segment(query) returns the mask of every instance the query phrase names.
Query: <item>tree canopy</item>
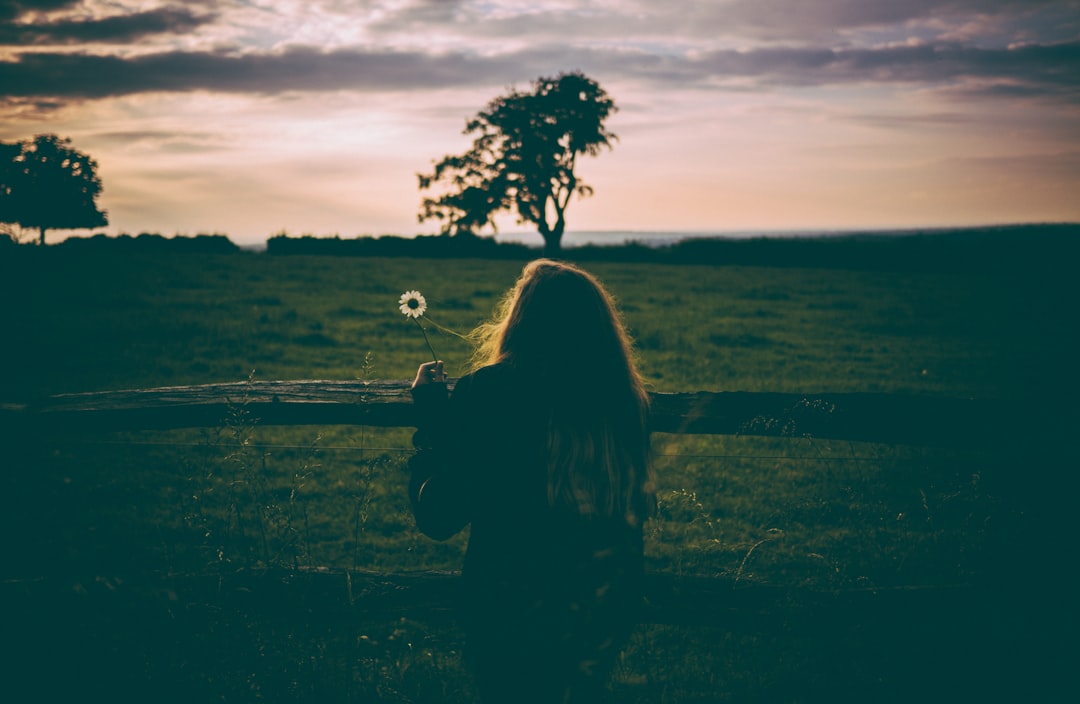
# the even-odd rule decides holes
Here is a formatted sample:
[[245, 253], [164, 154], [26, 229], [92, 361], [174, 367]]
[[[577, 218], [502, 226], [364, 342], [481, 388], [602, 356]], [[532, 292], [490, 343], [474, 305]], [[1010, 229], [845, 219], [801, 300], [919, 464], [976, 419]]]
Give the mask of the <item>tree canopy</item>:
[[40, 230], [40, 244], [44, 244], [46, 229], [91, 228], [107, 224], [106, 214], [97, 207], [96, 200], [102, 188], [95, 161], [85, 154], [71, 147], [71, 141], [49, 133], [15, 143], [0, 143], [0, 222]]
[[467, 124], [463, 134], [475, 136], [472, 147], [462, 155], [444, 157], [429, 175], [419, 175], [420, 190], [441, 186], [447, 190], [440, 196], [424, 198], [419, 220], [439, 219], [443, 234], [475, 234], [486, 226], [496, 227], [494, 217], [501, 210], [515, 211], [519, 223], [534, 223], [544, 240], [546, 256], [558, 254], [566, 224], [565, 213], [573, 194], [584, 197], [592, 194], [592, 189], [578, 178], [575, 172], [578, 155], [597, 156], [604, 146], [610, 149], [617, 136], [605, 128], [605, 120], [618, 109], [604, 90], [594, 81], [578, 71], [540, 78], [533, 82], [531, 93], [515, 90], [494, 99]]

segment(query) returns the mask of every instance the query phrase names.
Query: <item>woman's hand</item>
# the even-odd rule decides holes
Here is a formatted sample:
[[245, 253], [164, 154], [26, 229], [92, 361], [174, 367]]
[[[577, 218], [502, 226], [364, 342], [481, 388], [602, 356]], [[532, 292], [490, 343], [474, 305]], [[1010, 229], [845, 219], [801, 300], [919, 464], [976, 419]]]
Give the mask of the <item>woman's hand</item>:
[[412, 389], [422, 385], [434, 383], [445, 383], [447, 378], [442, 361], [425, 362], [419, 366], [416, 376], [412, 384]]

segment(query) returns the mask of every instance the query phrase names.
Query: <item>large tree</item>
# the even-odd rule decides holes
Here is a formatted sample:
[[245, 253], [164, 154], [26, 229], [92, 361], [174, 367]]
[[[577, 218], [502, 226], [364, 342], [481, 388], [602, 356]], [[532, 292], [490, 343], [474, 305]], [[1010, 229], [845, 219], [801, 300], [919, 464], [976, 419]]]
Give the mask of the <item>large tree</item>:
[[46, 229], [91, 228], [107, 224], [106, 214], [97, 207], [96, 200], [102, 188], [95, 161], [85, 154], [72, 148], [70, 140], [49, 133], [15, 143], [0, 143], [0, 222], [39, 230], [39, 243], [44, 245]]
[[488, 225], [495, 229], [494, 216], [501, 210], [515, 211], [519, 222], [535, 224], [545, 243], [545, 255], [558, 255], [566, 224], [565, 213], [573, 194], [584, 197], [592, 194], [592, 189], [577, 178], [575, 170], [578, 155], [596, 156], [603, 147], [611, 148], [616, 136], [605, 128], [605, 120], [617, 110], [613, 101], [597, 83], [578, 71], [533, 81], [531, 93], [514, 90], [493, 100], [467, 124], [463, 134], [475, 136], [472, 148], [460, 156], [445, 156], [430, 175], [418, 175], [421, 191], [440, 185], [446, 190], [441, 196], [423, 199], [419, 220], [441, 219], [443, 234], [475, 233]]

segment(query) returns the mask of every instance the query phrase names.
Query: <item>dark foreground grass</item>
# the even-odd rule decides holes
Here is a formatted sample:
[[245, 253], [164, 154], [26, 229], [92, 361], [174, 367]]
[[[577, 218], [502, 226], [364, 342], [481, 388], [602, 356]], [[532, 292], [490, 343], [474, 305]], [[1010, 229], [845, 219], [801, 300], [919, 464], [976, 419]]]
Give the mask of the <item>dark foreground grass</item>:
[[[12, 700], [211, 701], [468, 702], [473, 689], [461, 658], [461, 635], [451, 616], [433, 612], [377, 614], [331, 608], [301, 591], [269, 593], [228, 588], [238, 574], [301, 574], [314, 569], [392, 573], [458, 569], [465, 538], [435, 544], [414, 530], [403, 491], [410, 430], [264, 427], [244, 413], [242, 398], [216, 429], [7, 437], [2, 492], [4, 638], [10, 653], [4, 679]], [[659, 512], [646, 528], [650, 572], [723, 578], [735, 588], [774, 587], [837, 593], [913, 586], [938, 590], [962, 585], [988, 597], [961, 606], [942, 599], [910, 612], [778, 611], [711, 622], [640, 626], [612, 684], [612, 693], [629, 702], [994, 700], [1006, 695], [1049, 702], [1054, 673], [1068, 652], [1051, 643], [1068, 622], [1057, 609], [1060, 535], [1045, 519], [1048, 495], [1064, 496], [1062, 451], [1007, 437], [994, 446], [950, 450], [872, 445], [817, 438], [691, 437], [656, 435]], [[4, 400], [29, 400], [44, 393], [241, 380], [247, 378], [408, 378], [427, 353], [421, 335], [395, 311], [399, 292], [417, 287], [427, 295], [435, 321], [463, 332], [481, 320], [521, 267], [511, 262], [256, 256], [72, 257], [46, 250], [0, 261], [6, 296], [2, 327], [11, 333], [0, 370]], [[1014, 399], [1017, 404], [1055, 404], [1067, 373], [1068, 322], [1057, 316], [1066, 283], [1020, 270], [1007, 279], [982, 273], [878, 272], [596, 263], [592, 265], [619, 298], [640, 347], [642, 366], [655, 390], [866, 391]], [[459, 371], [468, 351], [458, 338], [435, 334], [436, 350]], [[191, 594], [170, 579], [219, 576], [221, 588]]]
[[[474, 690], [462, 660], [462, 635], [451, 615], [423, 609], [373, 613], [341, 606], [348, 588], [341, 580], [329, 592], [279, 588], [320, 567], [357, 574], [458, 569], [465, 536], [437, 544], [414, 531], [405, 498], [406, 432], [364, 431], [364, 439], [335, 437], [336, 428], [281, 430], [225, 427], [207, 430], [77, 436], [31, 442], [18, 472], [4, 473], [3, 529], [9, 537], [3, 584], [5, 639], [17, 649], [9, 660], [8, 692], [43, 701], [99, 695], [113, 701], [470, 702]], [[1044, 693], [1056, 666], [1046, 651], [1060, 624], [1036, 620], [1055, 613], [1047, 549], [1056, 539], [1031, 527], [1015, 476], [1038, 468], [1009, 466], [995, 448], [947, 452], [808, 439], [658, 438], [659, 512], [646, 526], [650, 573], [723, 578], [734, 590], [776, 586], [829, 594], [913, 586], [945, 591], [897, 614], [872, 608], [733, 612], [727, 617], [677, 624], [639, 626], [611, 685], [614, 702], [684, 702], [949, 701]], [[959, 585], [978, 600], [957, 604], [947, 590]], [[1048, 603], [1033, 603], [1032, 580]], [[261, 576], [253, 588], [243, 587], [244, 576]], [[191, 591], [190, 580], [202, 575], [202, 589]]]
[[[5, 695], [19, 701], [138, 701], [437, 702], [464, 703], [473, 701], [474, 686], [462, 661], [460, 632], [447, 617], [342, 618], [307, 602], [261, 603], [256, 594], [228, 594], [206, 601], [172, 599], [167, 592], [144, 593], [123, 584], [87, 584], [85, 591], [22, 597], [21, 610], [6, 620], [5, 638], [20, 645], [6, 655]], [[765, 618], [754, 630], [725, 624], [641, 625], [616, 670], [611, 689], [613, 702], [756, 702], [1059, 701], [1059, 682], [1047, 677], [1058, 664], [1042, 658], [1045, 646], [1011, 637], [1041, 633], [1040, 629], [1015, 628], [1015, 609], [987, 608], [976, 618], [943, 613], [931, 620], [914, 613], [884, 614], [858, 621], [835, 620], [812, 627]]]

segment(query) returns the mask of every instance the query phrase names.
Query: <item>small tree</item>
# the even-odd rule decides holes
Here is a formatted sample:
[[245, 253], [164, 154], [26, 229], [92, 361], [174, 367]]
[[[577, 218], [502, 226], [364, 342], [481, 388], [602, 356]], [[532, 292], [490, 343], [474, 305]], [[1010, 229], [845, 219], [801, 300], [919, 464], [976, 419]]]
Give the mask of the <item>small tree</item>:
[[70, 147], [71, 140], [46, 133], [17, 143], [0, 143], [0, 222], [39, 230], [39, 244], [44, 245], [46, 229], [90, 228], [107, 224], [106, 214], [97, 208], [96, 199], [103, 187], [96, 173], [97, 163], [88, 156]]
[[597, 83], [578, 71], [534, 81], [532, 93], [513, 91], [492, 101], [467, 124], [463, 134], [476, 134], [471, 150], [459, 156], [448, 156], [436, 163], [433, 174], [418, 176], [421, 191], [439, 184], [449, 188], [441, 197], [423, 199], [419, 222], [434, 218], [443, 221], [442, 234], [475, 233], [486, 226], [495, 228], [494, 217], [501, 209], [516, 211], [519, 223], [534, 223], [545, 242], [545, 256], [558, 256], [566, 223], [565, 212], [572, 196], [591, 196], [593, 190], [578, 179], [575, 173], [577, 155], [598, 156], [602, 147], [610, 148], [617, 136], [605, 129], [604, 122], [617, 109], [613, 101]]

